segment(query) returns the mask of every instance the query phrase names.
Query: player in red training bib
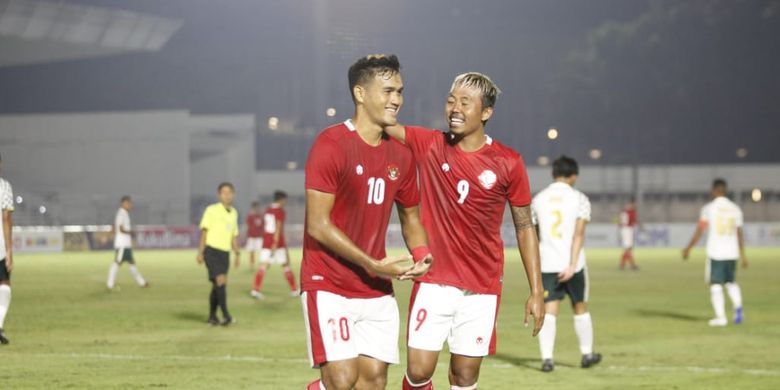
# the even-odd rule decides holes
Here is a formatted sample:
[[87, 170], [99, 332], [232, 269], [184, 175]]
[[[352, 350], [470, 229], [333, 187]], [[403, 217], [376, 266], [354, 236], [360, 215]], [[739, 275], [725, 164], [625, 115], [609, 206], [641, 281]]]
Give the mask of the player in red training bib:
[[261, 289], [265, 274], [269, 265], [274, 264], [281, 265], [283, 269], [284, 275], [290, 289], [290, 295], [294, 297], [299, 296], [294, 275], [289, 262], [289, 253], [286, 244], [284, 229], [286, 214], [284, 207], [287, 199], [287, 194], [283, 191], [276, 190], [273, 195], [273, 203], [267, 208], [262, 216], [263, 220], [263, 230], [262, 247], [260, 251], [260, 264], [258, 270], [255, 275], [255, 279], [253, 289], [249, 294], [256, 299], [265, 299]]
[[633, 270], [638, 270], [638, 267], [635, 262], [633, 254], [633, 249], [635, 245], [635, 233], [638, 222], [635, 199], [632, 197], [625, 207], [619, 214], [619, 230], [621, 245], [624, 250], [620, 262], [620, 269], [623, 270], [627, 264]]
[[[410, 279], [426, 273], [432, 260], [418, 210], [419, 196], [416, 168], [410, 150], [384, 133], [382, 128], [397, 124], [397, 113], [403, 103], [400, 64], [395, 56], [376, 55], [362, 58], [350, 67], [348, 74], [355, 110], [354, 118], [323, 130], [314, 142], [305, 167], [306, 205], [306, 221], [301, 276], [302, 298], [311, 365], [320, 368], [320, 378], [308, 385], [307, 389], [382, 389], [386, 387], [388, 365], [398, 363], [399, 312], [393, 293], [391, 278]], [[388, 258], [385, 252], [385, 236], [393, 205], [397, 204], [403, 236], [416, 264], [401, 264], [412, 259], [408, 256]]]
[[[260, 208], [260, 202], [253, 201], [251, 205], [251, 209], [245, 220], [247, 235], [247, 240], [245, 246], [245, 250], [249, 252], [249, 256], [250, 268], [254, 268], [256, 256], [262, 249], [263, 229], [263, 215]], [[235, 267], [238, 268], [239, 263], [235, 263]]]
[[531, 314], [535, 318], [534, 336], [543, 324], [544, 310], [538, 241], [530, 213], [531, 195], [526, 170], [522, 158], [516, 151], [493, 140], [485, 134], [484, 124], [490, 119], [499, 90], [487, 76], [477, 73], [467, 73], [459, 76], [453, 82], [445, 110], [450, 129], [448, 133], [412, 126], [396, 126], [386, 129], [389, 134], [405, 143], [412, 151], [419, 169], [422, 200], [422, 219], [429, 236], [430, 250], [436, 260], [428, 274], [416, 280], [411, 297], [408, 327], [408, 360], [403, 389], [432, 389], [432, 378], [443, 343], [447, 341], [451, 355], [449, 376], [451, 388], [476, 389], [480, 367], [483, 357], [494, 353], [496, 344], [495, 328], [502, 286], [504, 260], [504, 245], [500, 233], [506, 202], [510, 204], [520, 250], [531, 291], [526, 304], [526, 325]]

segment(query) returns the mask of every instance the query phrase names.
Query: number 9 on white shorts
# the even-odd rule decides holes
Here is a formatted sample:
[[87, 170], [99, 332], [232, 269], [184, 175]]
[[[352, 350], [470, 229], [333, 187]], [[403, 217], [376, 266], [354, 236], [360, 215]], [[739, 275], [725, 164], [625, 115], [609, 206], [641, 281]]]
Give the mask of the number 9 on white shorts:
[[450, 286], [426, 283], [417, 283], [413, 286], [408, 325], [408, 346], [416, 349], [440, 352], [446, 339], [451, 353], [467, 356], [478, 357], [495, 354], [496, 340], [495, 326], [497, 318], [499, 299], [498, 295], [472, 293], [462, 289]]

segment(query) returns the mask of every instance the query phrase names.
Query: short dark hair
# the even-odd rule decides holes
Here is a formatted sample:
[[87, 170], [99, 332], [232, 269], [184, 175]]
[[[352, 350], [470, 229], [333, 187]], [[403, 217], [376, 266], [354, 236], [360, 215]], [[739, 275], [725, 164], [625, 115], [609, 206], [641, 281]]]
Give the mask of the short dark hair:
[[726, 191], [727, 187], [727, 183], [725, 179], [721, 178], [716, 178], [715, 180], [714, 178], [712, 185], [712, 189], [717, 189], [721, 190]]
[[287, 193], [283, 191], [279, 190], [278, 190], [273, 193], [273, 200], [276, 201], [282, 200], [287, 198]]
[[219, 184], [218, 188], [218, 192], [220, 192], [224, 187], [228, 187], [232, 190], [235, 191], [235, 189], [232, 183], [228, 182], [223, 182]]
[[363, 84], [367, 82], [373, 77], [379, 74], [391, 76], [400, 72], [401, 66], [396, 55], [371, 55], [360, 58], [348, 69], [348, 77], [350, 93], [354, 103], [355, 99], [354, 92], [354, 87], [359, 84]]
[[554, 161], [552, 165], [553, 169], [553, 178], [557, 178], [562, 177], [567, 178], [573, 175], [578, 175], [579, 171], [577, 162], [573, 158], [563, 155], [562, 155]]
[[123, 203], [127, 201], [131, 201], [131, 197], [129, 195], [125, 195], [121, 197], [120, 203]]

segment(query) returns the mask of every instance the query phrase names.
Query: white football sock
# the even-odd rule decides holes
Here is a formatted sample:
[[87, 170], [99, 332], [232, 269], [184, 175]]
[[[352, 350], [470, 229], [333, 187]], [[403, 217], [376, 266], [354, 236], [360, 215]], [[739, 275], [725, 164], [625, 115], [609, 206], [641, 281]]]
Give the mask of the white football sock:
[[538, 335], [541, 354], [543, 360], [552, 359], [557, 329], [556, 326], [556, 316], [551, 314], [545, 314], [543, 326]]
[[131, 273], [133, 277], [139, 286], [144, 286], [146, 283], [144, 279], [140, 273], [135, 265], [131, 264], [129, 267]]
[[578, 338], [581, 352], [584, 355], [593, 353], [593, 328], [591, 316], [588, 311], [586, 313], [574, 316], [574, 324], [575, 332]]
[[115, 262], [113, 262], [109, 270], [107, 285], [108, 288], [111, 289], [114, 287], [117, 273], [118, 273], [119, 268], [119, 264]]
[[721, 319], [725, 319], [725, 300], [722, 286], [719, 284], [712, 284], [710, 287], [712, 305], [715, 312], [716, 318]]
[[4, 325], [4, 321], [10, 305], [11, 299], [11, 287], [8, 285], [0, 285], [0, 329], [2, 329]]
[[736, 283], [726, 283], [727, 292], [733, 304], [734, 308], [742, 308], [742, 299], [740, 286]]

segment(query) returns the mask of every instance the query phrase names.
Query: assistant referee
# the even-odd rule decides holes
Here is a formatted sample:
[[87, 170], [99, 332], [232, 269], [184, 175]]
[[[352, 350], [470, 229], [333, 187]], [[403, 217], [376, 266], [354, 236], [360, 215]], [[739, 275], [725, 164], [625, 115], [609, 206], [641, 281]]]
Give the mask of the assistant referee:
[[[199, 265], [205, 262], [208, 272], [208, 278], [212, 285], [210, 296], [210, 309], [208, 323], [212, 325], [218, 325], [227, 326], [235, 322], [234, 318], [230, 315], [227, 306], [226, 284], [230, 260], [230, 249], [234, 251], [237, 261], [240, 255], [237, 239], [239, 233], [238, 222], [238, 212], [231, 206], [235, 195], [234, 186], [228, 182], [223, 182], [218, 187], [218, 194], [219, 202], [212, 204], [205, 209], [200, 224], [201, 233], [197, 258]], [[219, 305], [223, 316], [222, 322], [217, 317], [217, 309]]]

